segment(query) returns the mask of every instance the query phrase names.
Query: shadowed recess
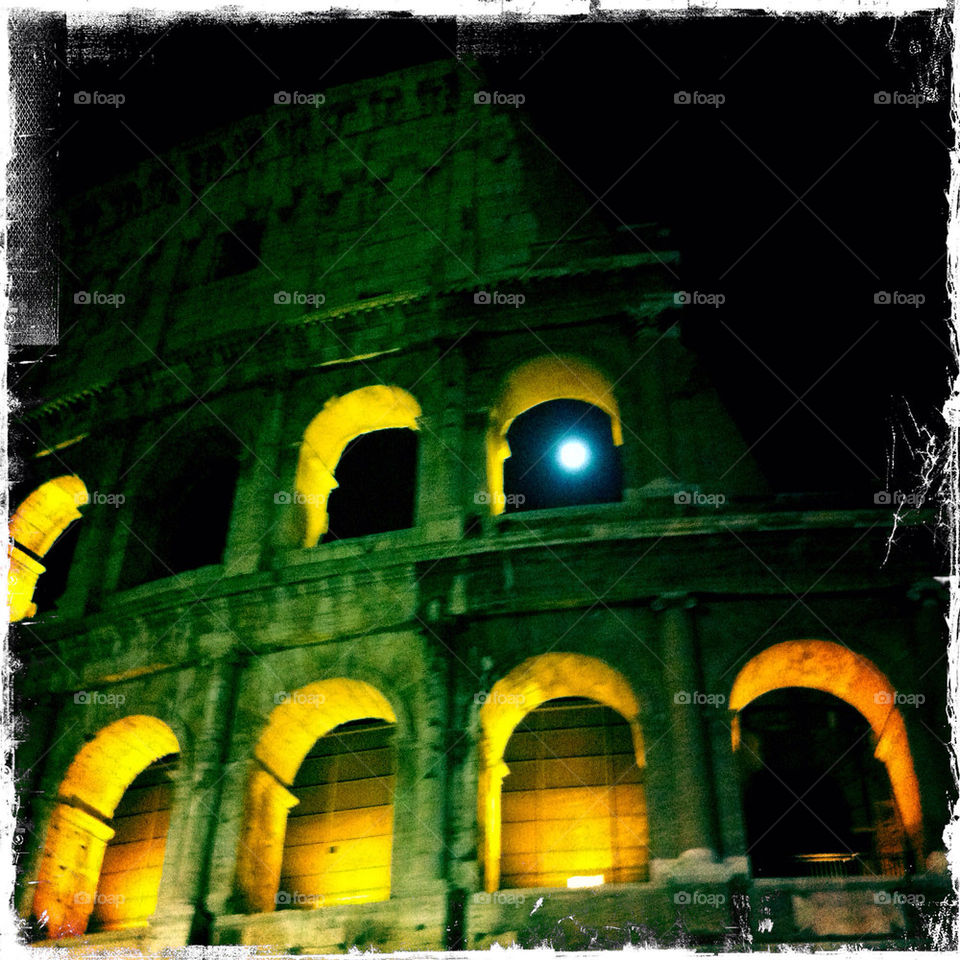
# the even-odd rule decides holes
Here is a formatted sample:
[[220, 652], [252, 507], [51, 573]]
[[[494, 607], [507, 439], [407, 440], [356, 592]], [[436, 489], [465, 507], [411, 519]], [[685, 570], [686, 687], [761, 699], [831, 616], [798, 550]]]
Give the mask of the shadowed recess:
[[[867, 719], [875, 739], [874, 756], [885, 764], [900, 818], [918, 861], [923, 861], [924, 843], [920, 794], [905, 724], [899, 709], [895, 705], [895, 689], [883, 673], [869, 660], [836, 643], [819, 640], [803, 640], [780, 643], [766, 649], [746, 663], [737, 676], [730, 694], [730, 709], [738, 712], [756, 699], [771, 691], [789, 687], [809, 688], [831, 694], [855, 708]], [[738, 751], [741, 741], [740, 717], [734, 716], [731, 730], [733, 748]]]

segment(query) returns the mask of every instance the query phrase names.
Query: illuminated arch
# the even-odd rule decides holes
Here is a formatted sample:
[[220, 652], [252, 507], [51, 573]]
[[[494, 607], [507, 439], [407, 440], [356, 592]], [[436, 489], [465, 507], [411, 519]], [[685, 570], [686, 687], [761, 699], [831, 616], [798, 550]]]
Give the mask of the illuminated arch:
[[500, 876], [502, 780], [510, 772], [503, 759], [507, 744], [516, 726], [525, 715], [549, 700], [568, 697], [582, 697], [596, 701], [618, 712], [630, 725], [637, 765], [644, 769], [645, 755], [639, 716], [639, 704], [629, 683], [623, 675], [597, 658], [575, 653], [548, 653], [525, 660], [493, 686], [479, 712], [480, 730], [479, 755], [480, 766], [477, 803], [480, 853], [485, 890], [492, 893], [498, 889]]
[[268, 912], [273, 910], [280, 877], [288, 810], [298, 802], [288, 788], [292, 786], [298, 769], [315, 741], [342, 724], [357, 719], [377, 719], [396, 723], [396, 714], [387, 699], [374, 687], [362, 681], [343, 678], [333, 678], [312, 683], [290, 694], [284, 702], [274, 708], [254, 751], [256, 762], [248, 782], [245, 811], [237, 858], [237, 888], [248, 912]]
[[397, 428], [419, 429], [418, 418], [421, 414], [421, 408], [413, 396], [396, 386], [375, 385], [357, 389], [341, 397], [331, 397], [307, 428], [302, 442], [295, 481], [296, 491], [305, 508], [306, 528], [303, 545], [307, 547], [315, 546], [328, 527], [327, 503], [330, 492], [338, 486], [334, 473], [342, 453], [349, 442], [358, 436], [377, 430]]
[[[901, 819], [917, 856], [922, 862], [923, 854], [922, 811], [918, 784], [903, 717], [895, 705], [895, 689], [883, 673], [869, 660], [834, 642], [818, 640], [804, 640], [779, 643], [763, 651], [746, 663], [735, 679], [730, 698], [730, 708], [738, 713], [756, 698], [774, 690], [790, 687], [811, 688], [836, 696], [858, 710], [870, 724], [876, 741], [874, 756], [885, 764]], [[739, 749], [740, 732], [739, 716], [734, 716], [732, 728], [733, 750]]]
[[52, 938], [83, 934], [92, 910], [106, 846], [115, 831], [107, 824], [126, 790], [141, 772], [157, 759], [180, 751], [178, 739], [166, 724], [153, 716], [133, 715], [116, 721], [101, 729], [77, 754], [67, 771], [58, 791], [59, 802], [52, 812], [40, 865], [32, 910], [33, 915], [46, 921], [47, 937]]
[[36, 558], [42, 558], [71, 523], [82, 516], [78, 508], [89, 501], [89, 495], [83, 482], [76, 475], [64, 475], [44, 483], [31, 493], [20, 505], [9, 521], [9, 532], [12, 543], [9, 548], [8, 596], [10, 622], [16, 622], [36, 613], [33, 595], [39, 577], [46, 569]]
[[560, 399], [579, 400], [597, 407], [610, 416], [613, 443], [619, 447], [623, 442], [620, 416], [612, 386], [604, 375], [585, 361], [571, 356], [551, 356], [534, 359], [514, 369], [507, 378], [495, 406], [491, 408], [486, 440], [487, 458], [487, 482], [492, 514], [501, 514], [505, 509], [503, 463], [511, 454], [506, 434], [515, 418], [538, 404]]

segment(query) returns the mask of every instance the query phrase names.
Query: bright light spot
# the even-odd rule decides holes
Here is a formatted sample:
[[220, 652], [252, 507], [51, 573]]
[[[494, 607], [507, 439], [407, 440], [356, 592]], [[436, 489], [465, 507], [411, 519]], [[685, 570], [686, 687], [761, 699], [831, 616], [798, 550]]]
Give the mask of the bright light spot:
[[603, 885], [604, 879], [604, 875], [594, 875], [590, 876], [572, 876], [567, 879], [567, 888], [576, 888], [591, 887]]
[[558, 458], [561, 465], [569, 471], [576, 471], [581, 469], [587, 462], [589, 458], [589, 451], [587, 447], [582, 441], [573, 439], [562, 443], [558, 452]]

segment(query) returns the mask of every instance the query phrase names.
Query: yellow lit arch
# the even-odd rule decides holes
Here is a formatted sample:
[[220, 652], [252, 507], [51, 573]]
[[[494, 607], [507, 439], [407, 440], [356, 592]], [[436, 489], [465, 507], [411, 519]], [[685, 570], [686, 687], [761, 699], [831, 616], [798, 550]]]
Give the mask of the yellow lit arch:
[[503, 474], [503, 463], [511, 454], [506, 434], [515, 418], [536, 405], [558, 399], [580, 400], [600, 408], [610, 416], [613, 442], [618, 446], [622, 444], [622, 430], [619, 412], [611, 384], [605, 376], [587, 362], [573, 356], [549, 356], [532, 360], [513, 370], [507, 378], [495, 405], [491, 410], [486, 440], [487, 456], [487, 482], [492, 513], [496, 515], [503, 512], [505, 505]]
[[[37, 581], [45, 569], [35, 558], [44, 556], [70, 523], [81, 516], [79, 508], [90, 500], [86, 488], [76, 475], [64, 475], [44, 483], [30, 494], [20, 505], [9, 521], [9, 532], [12, 543], [9, 548], [8, 596], [10, 622], [16, 622], [37, 613], [33, 597]], [[26, 553], [21, 547], [31, 552]]]
[[[40, 865], [32, 910], [33, 915], [45, 921], [48, 938], [83, 934], [92, 911], [105, 849], [115, 830], [107, 824], [126, 790], [141, 772], [157, 759], [180, 751], [177, 738], [166, 724], [153, 716], [133, 715], [121, 719], [103, 728], [79, 751], [68, 769], [59, 789], [59, 802], [52, 812]], [[156, 891], [151, 892], [155, 909]]]
[[268, 912], [274, 909], [282, 862], [288, 810], [299, 801], [290, 791], [300, 765], [315, 741], [343, 723], [360, 719], [378, 719], [396, 723], [396, 716], [389, 702], [376, 688], [362, 681], [343, 678], [333, 678], [312, 683], [288, 695], [285, 701], [272, 710], [267, 726], [253, 751], [256, 761], [248, 783], [244, 821], [237, 857], [237, 888], [249, 912]]
[[642, 769], [645, 765], [645, 755], [639, 716], [639, 704], [626, 678], [601, 660], [586, 655], [570, 653], [550, 653], [533, 657], [521, 663], [492, 687], [479, 713], [480, 727], [479, 758], [480, 766], [477, 802], [480, 852], [485, 890], [492, 893], [498, 889], [500, 877], [502, 781], [509, 772], [503, 759], [507, 744], [516, 726], [528, 713], [549, 700], [568, 697], [582, 697], [594, 700], [618, 712], [628, 723], [631, 729], [637, 765]]
[[[874, 755], [885, 764], [901, 819], [918, 858], [923, 861], [922, 811], [918, 784], [903, 717], [895, 705], [895, 689], [883, 673], [869, 660], [834, 642], [818, 640], [804, 640], [779, 643], [763, 651], [748, 662], [737, 675], [731, 692], [730, 709], [739, 712], [756, 698], [774, 690], [790, 687], [805, 687], [832, 694], [857, 709], [870, 724], [876, 741]], [[740, 732], [739, 716], [734, 716], [732, 728], [733, 750], [739, 749]]]
[[305, 547], [315, 546], [328, 527], [327, 501], [330, 493], [338, 485], [333, 473], [348, 442], [360, 435], [378, 430], [396, 428], [419, 429], [417, 418], [421, 415], [421, 408], [413, 396], [396, 386], [375, 385], [357, 389], [341, 397], [331, 397], [307, 428], [303, 438], [295, 480], [296, 491], [305, 507], [306, 529], [303, 543]]

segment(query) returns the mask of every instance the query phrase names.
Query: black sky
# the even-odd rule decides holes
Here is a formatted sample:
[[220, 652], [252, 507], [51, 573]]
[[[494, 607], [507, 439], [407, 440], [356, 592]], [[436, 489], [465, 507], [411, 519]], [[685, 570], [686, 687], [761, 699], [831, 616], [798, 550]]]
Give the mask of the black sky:
[[[907, 489], [915, 469], [900, 442], [894, 480], [886, 475], [894, 436], [908, 434], [908, 412], [936, 431], [953, 364], [947, 337], [945, 238], [949, 126], [947, 46], [936, 18], [773, 19], [761, 17], [515, 24], [490, 30], [416, 19], [291, 21], [283, 23], [200, 20], [161, 24], [129, 17], [121, 30], [91, 25], [60, 33], [60, 111], [51, 119], [61, 197], [122, 172], [156, 152], [270, 106], [276, 89], [317, 90], [421, 62], [469, 54], [496, 90], [524, 94], [526, 120], [583, 186], [585, 199], [613, 228], [655, 221], [669, 228], [680, 257], [678, 288], [724, 295], [723, 307], [695, 306], [682, 310], [682, 336], [699, 353], [777, 491]], [[123, 93], [127, 102], [118, 109], [74, 105], [73, 94], [81, 89]], [[674, 103], [679, 91], [724, 95], [722, 107]], [[874, 303], [878, 292], [923, 295], [921, 307]], [[920, 105], [874, 102], [880, 93], [936, 98]]]

